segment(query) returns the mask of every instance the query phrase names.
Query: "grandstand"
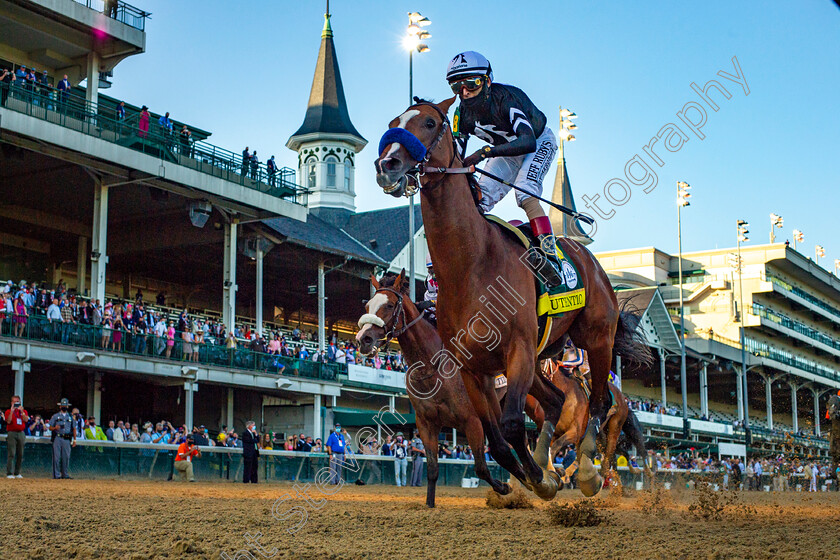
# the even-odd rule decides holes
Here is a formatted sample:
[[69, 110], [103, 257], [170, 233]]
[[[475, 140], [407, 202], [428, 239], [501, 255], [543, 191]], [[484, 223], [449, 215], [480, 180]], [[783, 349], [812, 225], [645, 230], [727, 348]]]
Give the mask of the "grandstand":
[[[144, 53], [147, 12], [120, 1], [115, 17], [104, 17], [98, 2], [66, 0], [17, 0], [0, 5], [0, 67], [19, 73], [24, 66], [34, 78], [2, 85], [0, 113], [0, 217], [0, 279], [55, 290], [65, 286], [76, 301], [137, 305], [137, 291], [145, 294], [145, 310], [177, 325], [183, 313], [204, 330], [204, 341], [190, 359], [180, 336], [168, 355], [157, 352], [162, 337], [129, 329], [103, 349], [101, 325], [78, 324], [64, 332], [47, 320], [44, 307], [32, 307], [22, 330], [9, 315], [0, 322], [0, 369], [9, 382], [0, 386], [0, 399], [20, 393], [30, 413], [51, 414], [62, 396], [99, 421], [129, 417], [133, 421], [166, 418], [177, 424], [242, 427], [247, 419], [258, 419], [260, 430], [321, 436], [336, 419], [351, 428], [372, 424], [373, 413], [388, 405], [414, 421], [395, 347], [383, 364], [326, 361], [330, 340], [351, 342], [364, 300], [370, 296], [369, 274], [408, 267], [409, 236], [418, 241], [415, 269], [425, 271], [425, 241], [419, 204], [409, 233], [409, 206], [366, 212], [355, 212], [355, 156], [367, 143], [352, 124], [344, 95], [330, 18], [326, 18], [304, 121], [286, 144], [299, 155], [299, 169], [270, 169], [264, 162], [248, 163], [239, 152], [212, 144], [202, 125], [173, 120], [172, 131], [159, 125], [162, 114], [144, 111], [138, 100], [125, 100], [125, 117], [118, 112], [119, 100], [99, 92], [122, 59]], [[746, 403], [755, 449], [825, 454], [820, 423], [826, 391], [839, 387], [840, 281], [790, 248], [773, 245], [745, 248], [750, 386], [745, 400], [736, 381], [740, 358], [732, 278], [725, 268], [726, 250], [687, 254], [684, 286], [676, 285], [676, 258], [653, 248], [598, 254], [620, 297], [645, 311], [642, 328], [658, 360], [651, 370], [616, 369], [649, 437], [676, 447], [745, 442], [740, 420]], [[672, 318], [679, 289], [686, 295], [690, 438], [683, 441], [679, 397], [679, 336]], [[251, 337], [282, 338], [292, 355], [269, 353]], [[574, 205], [564, 166], [558, 190]], [[300, 358], [300, 348], [322, 360]], [[66, 73], [70, 88], [58, 87]]]

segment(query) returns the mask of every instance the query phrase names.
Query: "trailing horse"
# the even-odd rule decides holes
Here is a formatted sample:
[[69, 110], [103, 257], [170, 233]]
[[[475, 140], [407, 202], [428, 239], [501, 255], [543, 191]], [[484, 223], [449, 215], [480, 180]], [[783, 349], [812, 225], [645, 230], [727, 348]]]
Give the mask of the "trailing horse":
[[[509, 472], [543, 499], [553, 499], [560, 483], [556, 473], [547, 471], [550, 440], [563, 409], [564, 394], [540, 373], [538, 360], [556, 355], [563, 348], [563, 337], [567, 332], [576, 346], [588, 351], [592, 377], [592, 392], [588, 409], [588, 427], [579, 445], [580, 456], [579, 485], [586, 496], [599, 492], [602, 482], [592, 462], [596, 449], [596, 436], [609, 408], [607, 383], [620, 311], [608, 277], [592, 254], [581, 244], [563, 237], [557, 243], [575, 265], [586, 294], [587, 304], [554, 319], [541, 353], [537, 355], [538, 337], [536, 278], [524, 247], [487, 220], [477, 211], [466, 175], [446, 173], [456, 164], [462, 166], [446, 114], [455, 97], [438, 104], [419, 102], [390, 122], [390, 129], [402, 129], [384, 137], [376, 164], [378, 184], [388, 193], [399, 195], [412, 179], [419, 190], [426, 234], [440, 289], [437, 305], [438, 329], [446, 351], [433, 363], [444, 376], [460, 373], [468, 395], [481, 420], [493, 457]], [[546, 418], [533, 457], [528, 448], [523, 413], [527, 394], [532, 394], [544, 409]], [[505, 372], [509, 389], [503, 411], [495, 397], [493, 380], [498, 372]], [[508, 300], [493, 307], [490, 297], [500, 294]], [[630, 360], [634, 353], [621, 352]]]
[[387, 274], [378, 282], [373, 276], [370, 280], [377, 292], [366, 304], [366, 314], [359, 319], [360, 331], [356, 334], [360, 352], [368, 355], [392, 338], [397, 338], [409, 367], [406, 377], [409, 398], [415, 410], [418, 431], [427, 453], [427, 507], [434, 507], [436, 486], [438, 475], [438, 435], [443, 427], [451, 427], [465, 434], [468, 442], [473, 451], [476, 475], [490, 484], [497, 493], [506, 494], [511, 490], [509, 485], [493, 478], [486, 464], [484, 452], [485, 437], [481, 422], [467, 396], [463, 381], [459, 376], [444, 377], [432, 364], [434, 357], [444, 346], [434, 326], [426, 320], [408, 296], [408, 287], [402, 272], [400, 275]]

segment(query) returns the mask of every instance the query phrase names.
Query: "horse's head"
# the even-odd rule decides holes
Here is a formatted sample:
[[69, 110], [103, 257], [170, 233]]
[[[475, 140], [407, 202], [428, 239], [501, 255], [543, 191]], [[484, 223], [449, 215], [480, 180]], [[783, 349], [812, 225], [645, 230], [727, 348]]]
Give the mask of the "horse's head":
[[377, 174], [377, 182], [385, 192], [396, 197], [402, 195], [406, 186], [408, 173], [414, 170], [422, 174], [421, 166], [444, 167], [451, 164], [456, 154], [453, 142], [441, 142], [446, 137], [451, 135], [446, 114], [457, 97], [453, 97], [438, 104], [427, 102], [419, 102], [391, 121], [389, 129], [383, 136], [379, 145], [379, 157], [375, 162]]
[[376, 291], [373, 296], [366, 304], [366, 313], [358, 320], [360, 329], [356, 336], [359, 346], [359, 350], [362, 354], [369, 355], [378, 350], [380, 343], [386, 344], [400, 326], [405, 324], [404, 301], [410, 301], [408, 294], [408, 284], [405, 280], [405, 269], [400, 274], [386, 273], [379, 281], [371, 274], [371, 282]]

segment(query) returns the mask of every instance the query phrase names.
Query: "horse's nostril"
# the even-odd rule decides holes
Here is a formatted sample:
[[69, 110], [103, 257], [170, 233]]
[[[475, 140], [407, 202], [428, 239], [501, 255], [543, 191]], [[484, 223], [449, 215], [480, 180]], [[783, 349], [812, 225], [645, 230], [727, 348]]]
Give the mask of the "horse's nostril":
[[381, 161], [381, 167], [389, 171], [394, 171], [399, 166], [400, 162], [397, 158], [389, 158]]

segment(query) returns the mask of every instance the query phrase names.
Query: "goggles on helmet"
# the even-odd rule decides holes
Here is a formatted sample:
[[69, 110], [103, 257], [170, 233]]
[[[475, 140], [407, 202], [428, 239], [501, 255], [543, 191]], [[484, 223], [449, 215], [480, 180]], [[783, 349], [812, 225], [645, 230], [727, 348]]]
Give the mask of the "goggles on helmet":
[[475, 91], [481, 88], [485, 77], [479, 76], [477, 77], [472, 77], [457, 81], [450, 82], [450, 86], [454, 94], [460, 94], [462, 88], [466, 88], [469, 91]]

